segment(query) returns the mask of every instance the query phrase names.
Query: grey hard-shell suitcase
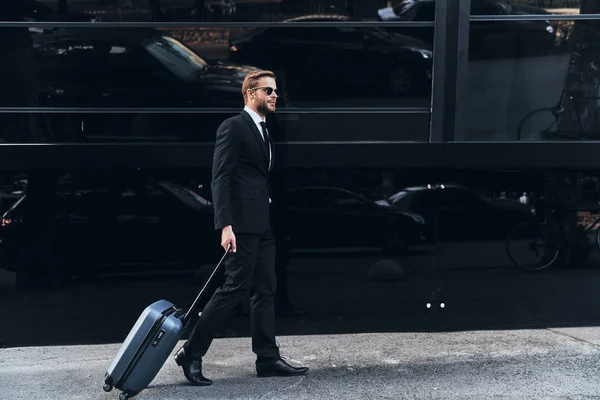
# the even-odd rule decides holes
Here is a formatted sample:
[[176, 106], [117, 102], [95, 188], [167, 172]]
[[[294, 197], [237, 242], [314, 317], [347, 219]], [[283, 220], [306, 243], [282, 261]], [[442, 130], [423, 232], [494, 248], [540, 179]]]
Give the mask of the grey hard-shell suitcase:
[[136, 395], [146, 388], [156, 376], [180, 339], [204, 293], [229, 251], [229, 247], [208, 279], [192, 305], [186, 313], [167, 300], [160, 300], [150, 305], [144, 310], [127, 336], [105, 374], [103, 389], [108, 393], [115, 387], [123, 392], [119, 396], [119, 400], [126, 400]]

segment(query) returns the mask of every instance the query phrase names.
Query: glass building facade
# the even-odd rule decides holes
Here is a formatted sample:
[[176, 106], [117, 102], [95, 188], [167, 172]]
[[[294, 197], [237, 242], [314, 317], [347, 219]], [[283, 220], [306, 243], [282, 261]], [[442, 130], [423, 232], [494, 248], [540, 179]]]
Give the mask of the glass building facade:
[[[595, 150], [599, 149], [600, 3], [582, 0], [68, 0], [10, 0], [0, 10], [0, 192], [2, 208], [0, 286], [9, 302], [24, 296], [34, 305], [18, 315], [25, 320], [48, 311], [48, 297], [70, 289], [53, 306], [60, 325], [80, 333], [67, 337], [74, 342], [120, 341], [129, 327], [84, 329], [63, 306], [77, 304], [75, 315], [92, 315], [113, 292], [135, 281], [144, 294], [123, 315], [134, 319], [145, 300], [172, 295], [184, 305], [206, 278], [207, 268], [219, 258], [218, 233], [212, 228], [210, 181], [215, 132], [222, 120], [241, 112], [241, 83], [249, 70], [274, 70], [281, 93], [276, 114], [268, 117], [278, 159], [272, 176], [284, 228], [278, 240], [280, 301], [309, 312], [280, 322], [283, 333], [467, 329], [586, 324], [598, 322], [592, 307], [587, 307], [599, 282], [596, 224], [600, 171]], [[2, 332], [0, 346], [58, 343], [64, 338], [32, 331], [23, 336]], [[542, 230], [544, 254], [528, 254], [528, 243]], [[564, 228], [564, 236], [546, 233], [548, 221]], [[247, 334], [235, 318], [236, 335]], [[330, 322], [342, 314], [345, 322]]]

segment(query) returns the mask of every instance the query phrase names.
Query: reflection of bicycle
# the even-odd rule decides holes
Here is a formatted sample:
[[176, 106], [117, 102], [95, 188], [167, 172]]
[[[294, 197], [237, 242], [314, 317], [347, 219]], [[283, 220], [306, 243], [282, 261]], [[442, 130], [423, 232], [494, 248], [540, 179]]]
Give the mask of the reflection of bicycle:
[[[600, 100], [600, 97], [595, 97], [583, 96], [584, 92], [573, 91], [563, 92], [557, 105], [553, 107], [540, 108], [529, 113], [522, 119], [517, 129], [517, 140], [524, 140], [570, 139], [583, 139], [598, 138], [598, 132], [585, 130], [582, 117], [584, 112], [583, 102], [591, 100]], [[576, 130], [558, 130], [561, 120], [566, 117], [565, 113], [567, 109], [563, 104], [566, 98], [572, 105], [572, 109], [575, 114], [576, 120]]]
[[[579, 226], [571, 233], [566, 232], [563, 226], [559, 221], [558, 215], [564, 215], [569, 212], [587, 209], [592, 212], [600, 212], [600, 202], [594, 203], [594, 207], [580, 207], [576, 210], [563, 209], [559, 211], [555, 209], [550, 210], [550, 216], [543, 222], [535, 221], [525, 222], [517, 225], [509, 234], [506, 241], [506, 249], [509, 257], [514, 265], [527, 270], [536, 271], [548, 268], [559, 260], [562, 265], [567, 264], [572, 249], [576, 247], [600, 221], [600, 213], [592, 223], [584, 227]], [[595, 242], [598, 249], [600, 249], [600, 230], [595, 231]]]

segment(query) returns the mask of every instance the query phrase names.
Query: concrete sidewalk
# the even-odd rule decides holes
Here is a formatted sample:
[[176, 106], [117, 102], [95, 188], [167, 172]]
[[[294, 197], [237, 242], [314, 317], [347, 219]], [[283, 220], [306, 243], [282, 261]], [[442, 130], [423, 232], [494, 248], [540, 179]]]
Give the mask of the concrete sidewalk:
[[[136, 399], [410, 399], [481, 399], [494, 397], [520, 399], [575, 398], [598, 398], [600, 394], [600, 327], [504, 331], [475, 331], [444, 333], [382, 333], [339, 335], [283, 336], [279, 340], [283, 355], [293, 363], [297, 361], [311, 368], [305, 377], [283, 378], [256, 378], [249, 338], [217, 339], [204, 360], [205, 374], [214, 381], [213, 386], [200, 388], [187, 385], [179, 368], [171, 357], [149, 388], [138, 395]], [[104, 393], [102, 389], [103, 375], [120, 344], [107, 345], [13, 348], [0, 350], [0, 398], [13, 400], [56, 399], [118, 399], [118, 391]]]

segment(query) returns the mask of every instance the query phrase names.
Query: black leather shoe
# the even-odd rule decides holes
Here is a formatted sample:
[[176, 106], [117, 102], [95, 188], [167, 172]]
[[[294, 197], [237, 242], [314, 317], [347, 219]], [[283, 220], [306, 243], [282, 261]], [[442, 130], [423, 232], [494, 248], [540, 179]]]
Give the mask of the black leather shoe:
[[308, 367], [294, 367], [290, 365], [283, 360], [280, 359], [270, 364], [264, 365], [257, 365], [256, 368], [258, 377], [288, 376], [295, 376], [304, 375], [308, 371]]
[[199, 386], [207, 386], [212, 385], [212, 381], [204, 377], [202, 373], [202, 360], [189, 356], [185, 353], [185, 349], [182, 347], [174, 356], [176, 363], [183, 368], [184, 374], [186, 378], [191, 384]]

